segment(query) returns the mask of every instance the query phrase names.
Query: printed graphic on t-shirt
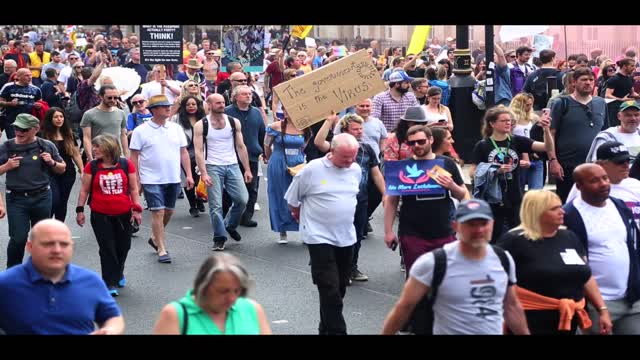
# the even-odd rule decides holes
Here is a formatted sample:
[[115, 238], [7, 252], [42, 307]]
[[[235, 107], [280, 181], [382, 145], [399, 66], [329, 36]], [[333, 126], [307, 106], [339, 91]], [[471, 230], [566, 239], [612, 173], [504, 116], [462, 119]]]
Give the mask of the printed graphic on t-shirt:
[[634, 218], [635, 219], [637, 223], [640, 219], [640, 202], [630, 201], [625, 201], [626, 206], [632, 211]]
[[475, 316], [486, 319], [491, 316], [495, 316], [499, 315], [498, 312], [490, 307], [491, 306], [496, 304], [495, 298], [497, 291], [495, 284], [495, 281], [488, 273], [485, 278], [478, 279], [470, 281], [471, 288], [470, 291], [470, 295], [472, 299], [472, 305], [478, 306]]
[[123, 182], [122, 173], [114, 173], [110, 172], [107, 174], [99, 174], [99, 182], [102, 192], [106, 195], [118, 195], [124, 192], [123, 186]]
[[516, 151], [510, 148], [500, 147], [496, 150], [495, 148], [489, 153], [488, 160], [489, 163], [494, 163], [504, 165], [512, 165], [510, 172], [513, 171], [519, 164], [519, 157]]

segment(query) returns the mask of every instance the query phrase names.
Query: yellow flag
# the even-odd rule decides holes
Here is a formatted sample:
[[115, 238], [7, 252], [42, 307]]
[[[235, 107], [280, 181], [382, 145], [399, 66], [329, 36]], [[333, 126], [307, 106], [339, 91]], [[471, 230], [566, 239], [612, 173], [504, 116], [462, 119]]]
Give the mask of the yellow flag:
[[418, 55], [422, 52], [428, 36], [431, 26], [429, 25], [417, 25], [414, 30], [409, 46], [407, 50], [407, 54], [411, 54]]
[[293, 25], [292, 28], [291, 35], [296, 37], [300, 39], [304, 39], [308, 34], [313, 26], [314, 25]]

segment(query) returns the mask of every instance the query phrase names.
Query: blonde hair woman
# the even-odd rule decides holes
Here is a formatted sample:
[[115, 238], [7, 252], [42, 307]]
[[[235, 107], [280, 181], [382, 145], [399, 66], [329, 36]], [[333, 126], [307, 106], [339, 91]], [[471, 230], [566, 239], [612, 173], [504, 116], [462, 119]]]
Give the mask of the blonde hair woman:
[[[530, 133], [532, 126], [540, 119], [533, 111], [534, 98], [532, 94], [526, 93], [519, 93], [511, 100], [510, 108], [514, 115], [512, 127], [512, 134], [530, 138]], [[520, 185], [523, 190], [528, 183], [528, 189], [541, 189], [544, 185], [543, 162], [537, 154], [533, 153], [523, 153], [520, 163], [521, 170], [520, 175]]]
[[[274, 91], [272, 98], [272, 109], [276, 109], [275, 112], [276, 117], [281, 120], [284, 120], [284, 114], [282, 104]], [[283, 79], [282, 83], [291, 80], [297, 76], [295, 69], [287, 69], [283, 71]]]
[[584, 329], [589, 328], [592, 324], [585, 310], [585, 298], [600, 310], [599, 325], [602, 335], [611, 332], [612, 323], [604, 301], [586, 259], [586, 249], [574, 233], [563, 226], [564, 212], [560, 199], [555, 193], [544, 190], [532, 190], [525, 195], [520, 210], [521, 224], [501, 237], [497, 245], [510, 252], [514, 261], [518, 283], [516, 290], [518, 297], [524, 308], [531, 335], [546, 334], [575, 334], [578, 326]]

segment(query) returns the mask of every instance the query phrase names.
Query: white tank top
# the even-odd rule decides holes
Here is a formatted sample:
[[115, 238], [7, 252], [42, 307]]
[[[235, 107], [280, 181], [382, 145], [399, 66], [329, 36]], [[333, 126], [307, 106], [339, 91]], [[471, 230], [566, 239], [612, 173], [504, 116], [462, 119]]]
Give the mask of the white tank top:
[[210, 115], [206, 115], [209, 122], [207, 141], [207, 155], [206, 164], [213, 165], [232, 165], [238, 163], [234, 146], [232, 130], [228, 116], [224, 115], [225, 121], [225, 126], [221, 129], [215, 129], [212, 125]]

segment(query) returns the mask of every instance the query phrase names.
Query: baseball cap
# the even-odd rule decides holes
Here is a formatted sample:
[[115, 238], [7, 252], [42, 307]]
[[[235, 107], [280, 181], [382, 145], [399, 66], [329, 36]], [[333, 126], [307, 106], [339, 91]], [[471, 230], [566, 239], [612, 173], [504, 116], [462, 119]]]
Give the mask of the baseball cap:
[[483, 200], [477, 199], [472, 199], [461, 202], [457, 208], [455, 217], [457, 222], [462, 223], [471, 220], [478, 219], [493, 220], [493, 214], [490, 205]]
[[640, 103], [639, 103], [635, 100], [628, 100], [630, 101], [625, 101], [621, 103], [619, 110], [619, 111], [623, 111], [629, 108], [634, 108], [638, 110], [640, 110]]
[[32, 115], [25, 113], [21, 113], [16, 116], [16, 120], [12, 123], [12, 126], [21, 128], [22, 129], [30, 129], [36, 127], [40, 125], [40, 120], [35, 117]]
[[389, 77], [389, 82], [395, 82], [412, 81], [415, 79], [413, 78], [408, 76], [408, 75], [405, 71], [399, 70], [401, 71], [396, 71], [391, 73]]
[[615, 163], [620, 163], [624, 162], [629, 161], [631, 157], [627, 148], [625, 145], [619, 142], [610, 141], [604, 143], [598, 147], [596, 154], [597, 156], [597, 160], [602, 160], [611, 161]]

